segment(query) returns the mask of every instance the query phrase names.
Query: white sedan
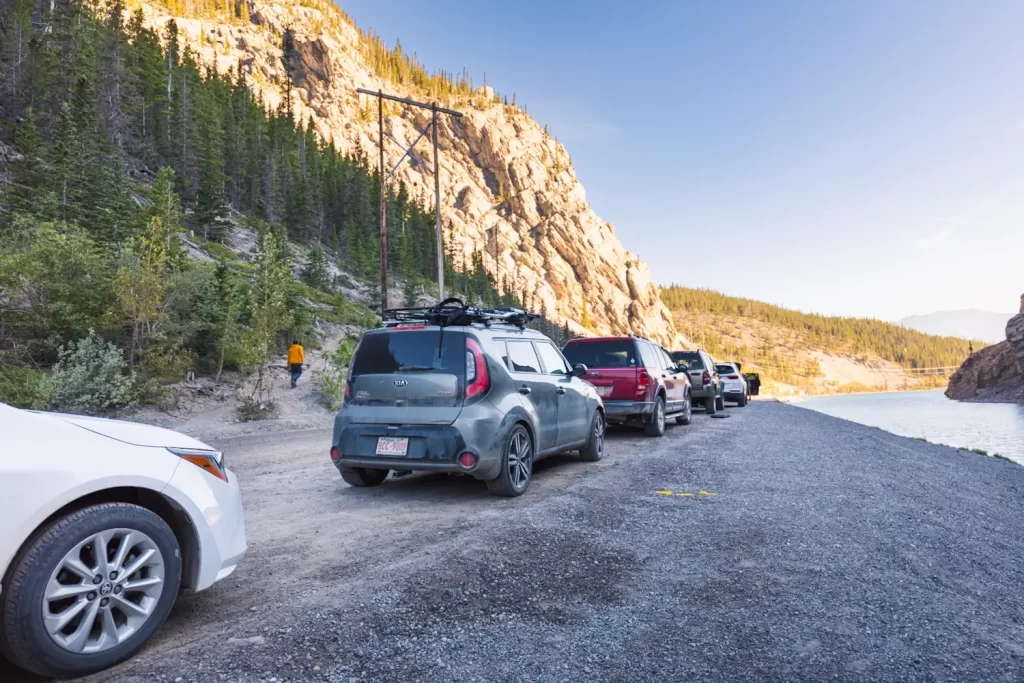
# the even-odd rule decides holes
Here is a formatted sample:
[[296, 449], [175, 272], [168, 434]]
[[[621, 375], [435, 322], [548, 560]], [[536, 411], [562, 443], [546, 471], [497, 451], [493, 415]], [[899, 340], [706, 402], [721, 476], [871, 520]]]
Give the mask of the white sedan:
[[247, 551], [238, 479], [225, 466], [222, 454], [194, 438], [164, 429], [120, 421], [23, 411], [0, 403], [0, 651], [17, 666], [45, 676], [72, 677], [104, 669], [126, 659], [139, 650], [165, 620], [181, 588], [200, 591], [231, 574]]

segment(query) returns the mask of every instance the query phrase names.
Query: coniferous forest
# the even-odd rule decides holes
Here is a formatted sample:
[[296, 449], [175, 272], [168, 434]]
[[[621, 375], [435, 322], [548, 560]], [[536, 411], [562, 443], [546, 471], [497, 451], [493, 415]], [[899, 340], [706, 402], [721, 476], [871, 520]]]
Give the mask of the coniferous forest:
[[[663, 302], [684, 320], [702, 314], [710, 314], [730, 321], [730, 327], [743, 330], [751, 320], [763, 322], [783, 332], [788, 331], [798, 339], [802, 348], [819, 349], [830, 352], [859, 354], [869, 352], [906, 368], [927, 368], [956, 366], [963, 362], [972, 347], [980, 349], [982, 345], [955, 338], [934, 336], [878, 320], [809, 314], [754, 300], [729, 296], [709, 289], [697, 289], [672, 285], [662, 290]], [[724, 355], [750, 358], [759, 354], [755, 348], [721, 348], [713, 351]], [[721, 337], [720, 331], [692, 329], [682, 329], [683, 333], [697, 340], [704, 338], [711, 341]]]
[[[159, 35], [143, 25], [141, 14], [127, 15], [121, 0], [92, 5], [66, 0], [0, 0], [3, 35], [0, 57], [0, 395], [2, 401], [18, 405], [104, 410], [126, 402], [151, 399], [162, 382], [179, 379], [186, 368], [218, 377], [227, 367], [260, 373], [289, 335], [314, 343], [317, 319], [371, 327], [374, 315], [338, 294], [332, 261], [357, 278], [373, 283], [379, 267], [378, 210], [379, 178], [362, 151], [344, 155], [313, 133], [312, 122], [294, 120], [288, 107], [268, 112], [238, 73], [223, 77], [199, 67], [170, 20]], [[433, 288], [437, 266], [433, 214], [398, 183], [388, 192], [389, 263], [408, 301]], [[449, 288], [485, 303], [514, 303], [514, 295], [499, 296], [495, 283], [476, 259], [456, 271], [447, 263]], [[125, 389], [83, 405], [59, 398], [72, 391], [60, 383], [85, 375]], [[225, 247], [234, 226], [244, 226], [259, 235], [251, 260]]]

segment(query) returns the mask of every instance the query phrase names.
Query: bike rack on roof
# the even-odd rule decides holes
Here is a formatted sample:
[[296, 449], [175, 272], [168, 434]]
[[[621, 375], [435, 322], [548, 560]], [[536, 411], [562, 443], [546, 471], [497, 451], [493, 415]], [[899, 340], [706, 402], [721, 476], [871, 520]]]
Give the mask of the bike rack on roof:
[[515, 308], [497, 308], [487, 309], [468, 306], [458, 298], [449, 298], [432, 307], [411, 307], [386, 309], [382, 311], [382, 319], [385, 327], [399, 325], [404, 323], [417, 322], [444, 327], [458, 325], [482, 324], [488, 326], [495, 324], [513, 325], [523, 330], [529, 322], [540, 318], [539, 315]]

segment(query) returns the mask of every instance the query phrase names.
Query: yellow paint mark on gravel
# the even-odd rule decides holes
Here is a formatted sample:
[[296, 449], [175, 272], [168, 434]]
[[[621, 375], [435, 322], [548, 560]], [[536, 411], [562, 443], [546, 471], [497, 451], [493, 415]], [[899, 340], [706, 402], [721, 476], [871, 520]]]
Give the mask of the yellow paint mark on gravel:
[[659, 495], [663, 495], [668, 496], [674, 495], [672, 490], [656, 490], [655, 493]]
[[675, 494], [679, 497], [692, 497], [695, 495], [691, 493], [677, 493], [679, 494]]
[[713, 492], [709, 492], [702, 489], [701, 489], [699, 493], [703, 496], [714, 496], [717, 495]]

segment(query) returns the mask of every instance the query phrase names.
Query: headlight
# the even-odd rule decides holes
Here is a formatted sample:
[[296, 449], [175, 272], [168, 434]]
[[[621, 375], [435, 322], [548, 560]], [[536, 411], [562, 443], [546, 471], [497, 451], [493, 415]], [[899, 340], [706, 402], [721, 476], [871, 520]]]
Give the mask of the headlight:
[[168, 451], [199, 467], [223, 481], [227, 482], [228, 480], [224, 464], [223, 453], [216, 451], [193, 449], [167, 448]]

